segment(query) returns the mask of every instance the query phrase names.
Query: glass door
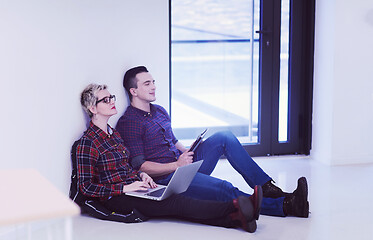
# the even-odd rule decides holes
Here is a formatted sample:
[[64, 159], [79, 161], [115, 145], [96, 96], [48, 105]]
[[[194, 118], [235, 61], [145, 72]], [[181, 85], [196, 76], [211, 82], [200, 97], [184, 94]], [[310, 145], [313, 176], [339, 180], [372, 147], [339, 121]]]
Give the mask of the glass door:
[[205, 128], [209, 128], [208, 135], [220, 130], [231, 130], [243, 144], [257, 144], [259, 140], [258, 134], [259, 106], [259, 34], [254, 32], [259, 30], [259, 0], [197, 0], [193, 1], [183, 0], [171, 0], [171, 9], [171, 111], [172, 123], [175, 135], [187, 145]]
[[232, 131], [252, 156], [280, 154], [309, 153], [311, 140], [312, 94], [312, 82], [314, 7], [314, 1], [268, 0], [170, 0], [171, 22], [171, 118], [175, 135], [187, 147], [204, 128], [209, 128], [208, 135], [224, 129]]

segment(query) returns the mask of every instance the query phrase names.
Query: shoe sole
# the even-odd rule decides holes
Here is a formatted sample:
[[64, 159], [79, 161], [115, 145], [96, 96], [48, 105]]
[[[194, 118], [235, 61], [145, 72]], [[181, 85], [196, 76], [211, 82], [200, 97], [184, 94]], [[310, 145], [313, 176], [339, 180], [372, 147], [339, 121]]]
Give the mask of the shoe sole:
[[305, 196], [305, 200], [307, 201], [308, 195], [308, 185], [307, 181], [305, 177], [302, 177], [298, 179], [298, 186], [304, 186], [301, 188], [303, 192], [303, 194], [301, 195]]
[[254, 210], [254, 206], [252, 202], [248, 197], [240, 196], [238, 198], [238, 202], [240, 206], [240, 209], [242, 213], [245, 217], [246, 221], [246, 226], [242, 226], [244, 230], [251, 233], [255, 232], [257, 227], [256, 223]]
[[257, 185], [256, 187], [255, 185], [253, 197], [255, 198], [253, 202], [250, 198], [244, 197], [242, 196], [238, 197], [238, 201], [242, 212], [246, 218], [247, 222], [245, 231], [252, 233], [256, 231], [257, 227], [257, 223], [256, 222], [259, 218], [261, 207], [263, 196], [263, 194], [261, 186]]
[[257, 227], [257, 225], [256, 220], [253, 220], [247, 223], [247, 229], [245, 229], [246, 231], [250, 233], [254, 233], [256, 231]]
[[309, 216], [309, 203], [307, 200], [306, 205], [303, 215], [304, 213], [303, 217], [305, 218], [308, 218]]
[[303, 192], [300, 194], [298, 194], [304, 198], [302, 200], [305, 204], [303, 213], [298, 217], [301, 217], [308, 218], [309, 214], [309, 203], [307, 199], [308, 199], [308, 186], [307, 181], [305, 177], [302, 177], [298, 179], [298, 186], [300, 187], [299, 190]]
[[258, 209], [257, 210], [254, 215], [255, 219], [258, 220], [259, 218], [261, 207], [263, 196], [263, 194], [262, 189], [260, 185], [256, 185], [258, 186], [255, 186], [254, 194], [255, 192], [257, 193], [257, 197], [256, 202], [255, 200], [256, 205], [254, 205], [254, 209]]

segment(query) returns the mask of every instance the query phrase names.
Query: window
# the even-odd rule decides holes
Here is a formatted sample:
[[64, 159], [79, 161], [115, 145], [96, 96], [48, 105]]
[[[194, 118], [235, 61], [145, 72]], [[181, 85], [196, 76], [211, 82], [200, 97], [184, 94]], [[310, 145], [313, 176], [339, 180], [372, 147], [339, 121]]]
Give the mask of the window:
[[[299, 57], [298, 49], [293, 47], [290, 35], [302, 36], [301, 29], [294, 35], [291, 10], [294, 5], [290, 0], [276, 1], [244, 0], [193, 0], [170, 0], [171, 19], [171, 116], [174, 133], [185, 145], [189, 145], [203, 129], [209, 128], [209, 134], [222, 130], [231, 130], [252, 155], [276, 154], [302, 152], [284, 147], [300, 140], [293, 137], [299, 134], [300, 107], [290, 101], [300, 101], [297, 97], [302, 90], [297, 87], [301, 78], [295, 75], [291, 68], [295, 66], [291, 61]], [[296, 9], [303, 9], [304, 5], [297, 3]], [[310, 122], [304, 121], [303, 125], [309, 129]], [[309, 94], [305, 102], [309, 104]]]
[[259, 1], [246, 0], [218, 1], [203, 0], [195, 1], [172, 0], [172, 104], [172, 123], [176, 135], [183, 139], [193, 140], [202, 129], [208, 127], [210, 133], [223, 129], [230, 129], [239, 137], [242, 143], [257, 143], [258, 139], [257, 133], [258, 129], [258, 84], [259, 36], [255, 32], [259, 27]]

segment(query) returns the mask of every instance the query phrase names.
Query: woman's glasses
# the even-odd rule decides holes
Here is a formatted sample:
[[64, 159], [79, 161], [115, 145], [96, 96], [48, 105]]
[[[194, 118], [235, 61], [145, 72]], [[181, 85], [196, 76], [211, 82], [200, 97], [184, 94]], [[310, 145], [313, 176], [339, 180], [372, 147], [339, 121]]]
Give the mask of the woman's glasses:
[[96, 105], [101, 102], [103, 102], [107, 104], [111, 103], [112, 99], [115, 103], [116, 99], [115, 95], [111, 95], [106, 97], [105, 97], [101, 99], [96, 102]]

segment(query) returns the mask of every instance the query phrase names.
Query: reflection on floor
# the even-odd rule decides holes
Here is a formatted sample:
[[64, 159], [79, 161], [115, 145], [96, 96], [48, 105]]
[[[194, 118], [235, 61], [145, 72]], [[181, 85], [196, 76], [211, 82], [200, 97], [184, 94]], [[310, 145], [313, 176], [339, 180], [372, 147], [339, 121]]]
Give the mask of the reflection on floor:
[[[278, 240], [329, 239], [347, 240], [354, 239], [364, 240], [373, 239], [373, 193], [372, 189], [373, 175], [373, 165], [357, 165], [332, 167], [326, 166], [306, 156], [282, 156], [280, 157], [266, 157], [254, 158], [258, 163], [276, 182], [283, 189], [290, 192], [295, 189], [298, 177], [303, 176], [307, 177], [309, 186], [310, 218], [306, 219], [291, 217], [282, 218], [278, 217], [260, 216], [257, 231], [253, 234], [247, 233], [239, 229], [228, 229], [174, 220], [151, 220], [147, 222], [135, 224], [128, 224], [104, 221], [81, 216], [72, 219], [73, 231], [72, 235], [74, 240], [91, 240], [108, 239], [112, 240], [133, 239], [149, 239], [153, 240], [162, 239], [212, 239], [217, 240], [222, 239], [274, 239]], [[251, 193], [252, 191], [243, 180], [233, 169], [227, 160], [221, 160], [215, 170], [213, 175], [230, 181], [242, 190]], [[31, 239], [41, 240], [46, 239], [66, 239], [62, 233], [64, 225], [50, 225], [47, 232], [39, 232], [34, 227]], [[10, 239], [25, 239], [16, 236]], [[21, 235], [18, 230], [17, 236]]]

